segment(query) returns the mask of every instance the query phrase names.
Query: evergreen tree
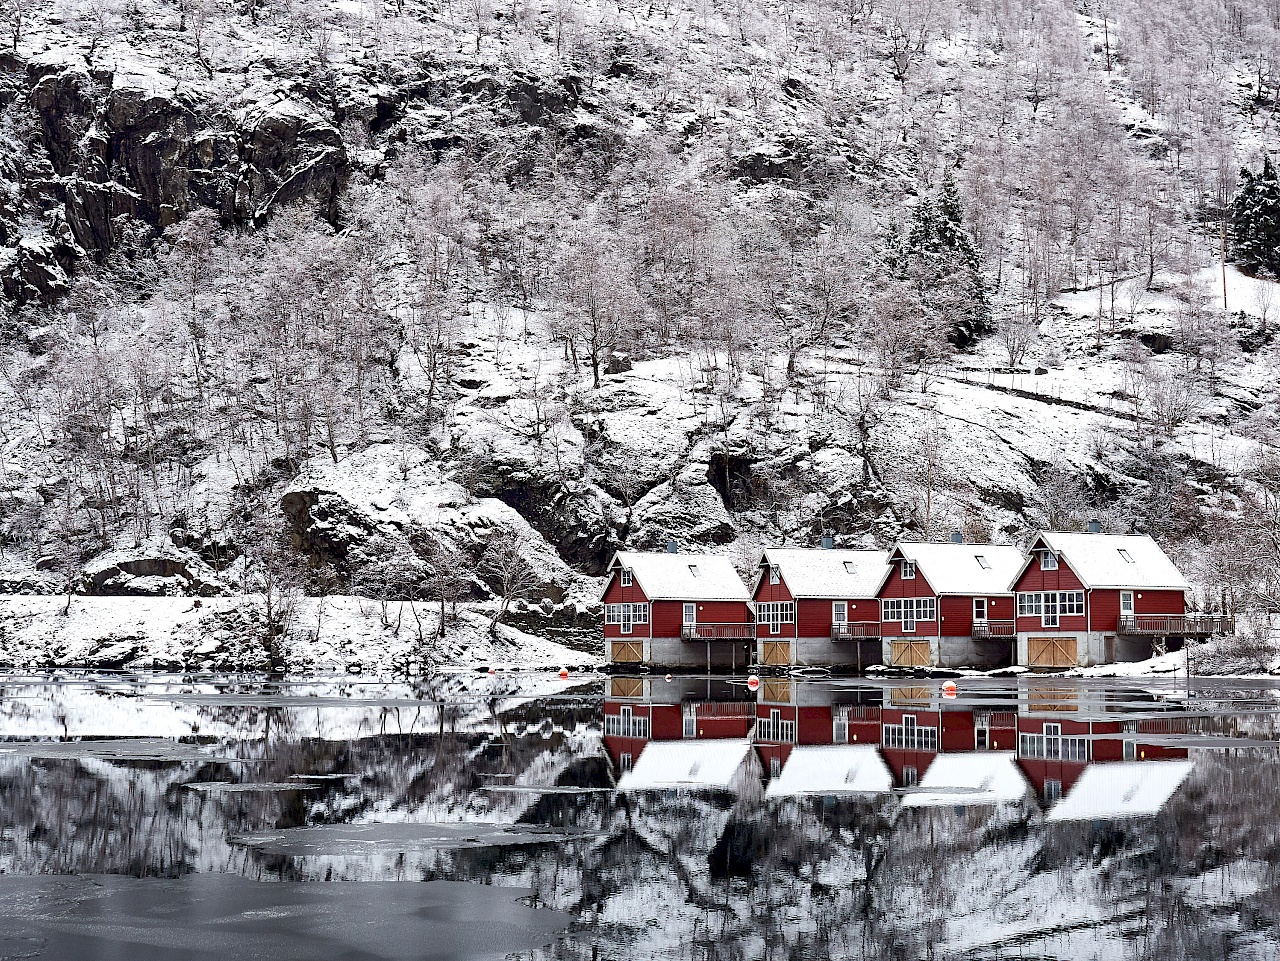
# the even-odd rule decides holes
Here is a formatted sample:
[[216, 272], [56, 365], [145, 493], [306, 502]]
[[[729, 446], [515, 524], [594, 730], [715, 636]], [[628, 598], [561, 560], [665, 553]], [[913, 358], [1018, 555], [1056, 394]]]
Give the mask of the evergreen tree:
[[1264, 269], [1274, 274], [1280, 274], [1280, 179], [1268, 156], [1264, 156], [1262, 170], [1256, 175], [1248, 169], [1241, 170], [1241, 186], [1230, 207], [1230, 216], [1233, 260], [1244, 273], [1252, 275]]
[[924, 197], [914, 210], [903, 250], [892, 255], [892, 269], [913, 275], [920, 285], [920, 299], [945, 318], [949, 338], [956, 347], [963, 349], [991, 330], [990, 310], [979, 254], [964, 226], [963, 211], [957, 186], [947, 173], [936, 197]]

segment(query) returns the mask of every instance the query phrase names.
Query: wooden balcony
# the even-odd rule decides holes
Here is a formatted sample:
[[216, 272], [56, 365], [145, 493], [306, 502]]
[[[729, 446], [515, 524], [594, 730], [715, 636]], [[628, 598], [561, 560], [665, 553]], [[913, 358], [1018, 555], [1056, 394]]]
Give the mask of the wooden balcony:
[[1193, 637], [1235, 633], [1235, 617], [1226, 615], [1185, 614], [1181, 615], [1149, 615], [1121, 616], [1118, 621], [1117, 632], [1124, 635], [1139, 636], [1170, 636]]
[[971, 638], [978, 640], [1010, 640], [1016, 636], [1016, 622], [1012, 620], [973, 621], [971, 632]]
[[879, 622], [846, 622], [833, 623], [831, 631], [831, 642], [837, 642], [854, 640], [877, 639], [881, 637], [881, 626]]
[[683, 624], [681, 630], [681, 638], [685, 641], [750, 640], [754, 640], [756, 636], [756, 622], [736, 623], [707, 623]]

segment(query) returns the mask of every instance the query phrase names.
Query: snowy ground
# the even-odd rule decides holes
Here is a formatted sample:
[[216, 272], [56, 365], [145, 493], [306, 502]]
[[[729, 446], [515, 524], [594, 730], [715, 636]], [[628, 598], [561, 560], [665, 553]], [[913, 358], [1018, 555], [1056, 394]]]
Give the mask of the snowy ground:
[[382, 676], [449, 668], [546, 669], [595, 667], [600, 658], [503, 625], [491, 637], [484, 612], [462, 607], [442, 638], [436, 636], [440, 613], [423, 604], [383, 602], [351, 596], [302, 598], [275, 658], [269, 656], [263, 639], [260, 597], [177, 598], [75, 597], [64, 616], [65, 597], [0, 596], [0, 665], [17, 666], [172, 668], [199, 670], [277, 669], [319, 675], [357, 671]]

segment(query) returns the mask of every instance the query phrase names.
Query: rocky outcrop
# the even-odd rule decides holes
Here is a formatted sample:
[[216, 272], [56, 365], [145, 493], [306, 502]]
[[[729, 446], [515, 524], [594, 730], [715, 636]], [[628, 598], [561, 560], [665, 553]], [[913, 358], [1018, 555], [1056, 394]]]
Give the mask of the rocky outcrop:
[[177, 79], [135, 65], [129, 69], [91, 68], [72, 55], [51, 52], [27, 61], [20, 84], [13, 80], [18, 64], [9, 64], [7, 89], [12, 97], [25, 97], [31, 109], [38, 141], [34, 164], [47, 163], [50, 175], [41, 182], [30, 170], [0, 170], [3, 179], [20, 182], [21, 192], [34, 197], [48, 212], [46, 234], [3, 237], [6, 247], [0, 249], [0, 277], [10, 300], [52, 302], [66, 290], [66, 274], [78, 256], [102, 257], [142, 225], [156, 235], [198, 207], [212, 208], [226, 221], [259, 222], [272, 208], [312, 196], [331, 214], [348, 169], [348, 156], [338, 128], [311, 102], [279, 93], [235, 113], [217, 99], [183, 87]]
[[152, 597], [175, 596], [218, 596], [229, 592], [213, 569], [194, 553], [174, 546], [161, 544], [109, 551], [92, 559], [84, 568], [80, 592], [92, 596], [129, 596]]

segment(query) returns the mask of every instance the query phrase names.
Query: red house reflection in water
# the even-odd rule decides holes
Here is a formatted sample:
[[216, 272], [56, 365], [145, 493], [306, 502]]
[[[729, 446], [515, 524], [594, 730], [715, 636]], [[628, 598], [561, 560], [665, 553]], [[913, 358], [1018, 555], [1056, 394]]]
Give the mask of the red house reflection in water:
[[842, 686], [797, 682], [789, 678], [765, 678], [755, 696], [741, 683], [726, 679], [613, 677], [604, 706], [604, 744], [619, 772], [627, 771], [649, 740], [750, 738], [766, 778], [779, 778], [796, 745], [877, 745], [897, 789], [911, 789], [920, 783], [938, 756], [998, 751], [1012, 756], [1033, 793], [1048, 807], [1066, 795], [1091, 765], [1186, 759], [1190, 752], [1176, 740], [1189, 732], [1187, 717], [1168, 716], [1168, 706], [1144, 695], [1123, 697], [1064, 684], [1026, 683], [1013, 690], [977, 692], [971, 697], [947, 699], [937, 685], [870, 685]]

